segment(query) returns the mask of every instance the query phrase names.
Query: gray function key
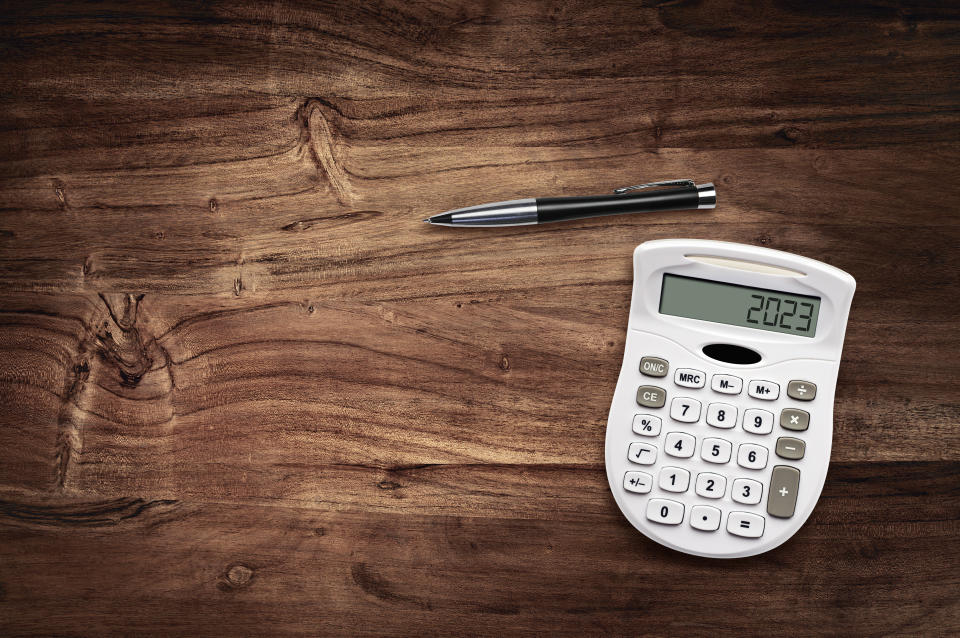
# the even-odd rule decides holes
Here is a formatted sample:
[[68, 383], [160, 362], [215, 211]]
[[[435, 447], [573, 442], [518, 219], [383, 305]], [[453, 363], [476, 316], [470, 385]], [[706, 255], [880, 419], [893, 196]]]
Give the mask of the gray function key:
[[646, 356], [641, 359], [639, 370], [644, 375], [654, 377], [664, 377], [668, 374], [669, 365], [666, 360], [658, 357]]
[[792, 408], [786, 408], [781, 411], [780, 420], [780, 426], [788, 430], [801, 431], [805, 431], [809, 426], [809, 413], [803, 410]]
[[802, 459], [805, 453], [805, 442], [799, 439], [791, 437], [780, 437], [777, 441], [775, 450], [777, 455], [782, 458], [792, 460], [797, 460]]
[[800, 473], [798, 469], [793, 467], [778, 465], [773, 468], [768, 495], [767, 512], [772, 516], [782, 518], [790, 518], [794, 514], [799, 487]]
[[789, 382], [787, 389], [787, 395], [791, 398], [802, 401], [810, 401], [815, 398], [817, 390], [817, 385], [809, 381], [793, 380]]
[[651, 408], [659, 408], [664, 406], [666, 398], [666, 391], [662, 388], [655, 386], [647, 385], [643, 385], [638, 388], [636, 399], [637, 403], [641, 406]]

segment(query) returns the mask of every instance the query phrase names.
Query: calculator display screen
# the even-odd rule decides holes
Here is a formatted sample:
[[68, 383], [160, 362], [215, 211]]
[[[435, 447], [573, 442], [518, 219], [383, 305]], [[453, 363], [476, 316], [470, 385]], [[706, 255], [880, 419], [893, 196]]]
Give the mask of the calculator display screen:
[[664, 274], [660, 302], [659, 313], [718, 323], [810, 337], [815, 336], [821, 299], [817, 297], [739, 285], [671, 274]]

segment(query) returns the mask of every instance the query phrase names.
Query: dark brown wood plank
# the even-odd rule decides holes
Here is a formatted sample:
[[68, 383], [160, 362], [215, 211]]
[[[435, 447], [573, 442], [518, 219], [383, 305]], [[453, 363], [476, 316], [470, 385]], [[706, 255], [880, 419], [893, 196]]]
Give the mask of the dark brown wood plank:
[[[303, 498], [332, 493], [346, 507], [379, 506], [381, 493], [373, 488], [397, 469], [436, 465], [469, 466], [581, 464], [592, 467], [603, 462], [602, 432], [621, 361], [629, 289], [620, 286], [591, 296], [588, 308], [577, 294], [494, 301], [463, 298], [384, 304], [329, 303], [275, 298], [270, 301], [111, 295], [92, 298], [26, 295], [8, 298], [0, 332], [0, 347], [10, 362], [0, 388], [11, 399], [10, 428], [3, 431], [9, 447], [31, 455], [0, 458], [0, 489], [55, 489], [94, 494], [134, 492], [144, 497]], [[886, 320], [882, 301], [852, 323], [836, 399], [834, 460], [957, 460], [959, 407], [953, 395], [944, 395], [940, 380], [960, 375], [957, 362], [939, 355], [954, 342], [946, 319], [918, 335], [914, 324]], [[353, 476], [378, 469], [359, 494], [348, 488]], [[884, 347], [884, 358], [875, 356], [878, 338], [902, 345]], [[890, 361], [903, 361], [900, 375], [890, 375]], [[401, 511], [408, 503], [391, 501]]]
[[[246, 295], [258, 290], [303, 289], [303, 295], [378, 300], [457, 294], [478, 294], [582, 283], [623, 281], [632, 249], [643, 240], [681, 236], [755, 242], [821, 259], [845, 269], [868, 286], [880, 281], [877, 292], [899, 306], [892, 315], [924, 311], [925, 291], [957, 283], [956, 216], [938, 202], [960, 196], [958, 183], [944, 180], [940, 169], [957, 158], [952, 151], [831, 152], [825, 161], [816, 152], [746, 151], [712, 153], [687, 162], [679, 151], [664, 157], [630, 156], [660, 167], [657, 175], [696, 174], [708, 179], [720, 166], [730, 172], [715, 177], [728, 200], [712, 213], [687, 212], [575, 222], [548, 229], [449, 230], [427, 227], [418, 220], [435, 211], [479, 201], [509, 198], [530, 193], [597, 193], [597, 175], [603, 175], [608, 187], [636, 182], [638, 168], [623, 165], [623, 158], [588, 162], [560, 161], [530, 166], [462, 167], [446, 178], [414, 168], [406, 178], [363, 177], [365, 194], [345, 204], [334, 202], [338, 191], [354, 193], [353, 179], [334, 187], [299, 150], [285, 155], [220, 166], [138, 170], [127, 174], [2, 181], [0, 225], [5, 250], [0, 258], [0, 288], [18, 290], [98, 290]], [[774, 188], [767, 186], [771, 170], [791, 175], [790, 182]], [[60, 225], [55, 237], [45, 231], [52, 218]], [[550, 186], [551, 179], [569, 179], [573, 186]], [[504, 267], [517, 274], [509, 281], [501, 276]], [[477, 179], [478, 186], [463, 190], [468, 179]], [[420, 167], [413, 157], [396, 160]]]
[[[452, 506], [446, 516], [337, 512], [324, 502], [226, 506], [192, 501], [123, 499], [88, 501], [0, 503], [0, 533], [6, 558], [0, 567], [1, 607], [17, 613], [0, 615], [5, 633], [27, 633], [48, 623], [92, 633], [184, 633], [206, 635], [252, 631], [274, 635], [328, 634], [375, 635], [443, 634], [635, 634], [764, 635], [787, 618], [794, 634], [834, 635], [838, 622], [867, 637], [909, 632], [933, 635], [960, 622], [957, 588], [958, 481], [956, 464], [919, 463], [834, 465], [824, 494], [809, 523], [789, 542], [766, 555], [730, 562], [706, 561], [672, 552], [640, 537], [619, 515], [607, 492], [602, 469], [579, 473], [575, 485], [542, 485], [542, 500], [576, 502], [592, 516], [571, 521], [548, 517], [475, 516], [473, 508]], [[92, 583], [111, 588], [109, 595], [76, 596]], [[415, 505], [424, 492], [406, 494]], [[504, 469], [508, 484], [518, 470]]]
[[91, 103], [152, 99], [159, 93], [205, 98], [212, 95], [319, 97], [329, 102], [352, 140], [410, 141], [437, 146], [449, 131], [471, 145], [586, 144], [714, 148], [774, 146], [856, 147], [943, 142], [945, 129], [956, 139], [957, 11], [953, 5], [921, 10], [867, 3], [853, 15], [814, 5], [767, 3], [752, 11], [711, 4], [696, 6], [669, 3], [647, 7], [628, 2], [602, 8], [587, 2], [548, 2], [483, 5], [392, 2], [327, 8], [283, 2], [266, 11], [254, 4], [212, 3], [181, 9], [155, 5], [106, 4], [83, 12], [71, 7], [18, 8], [6, 15], [5, 74], [10, 77], [9, 94], [30, 101], [62, 99]]

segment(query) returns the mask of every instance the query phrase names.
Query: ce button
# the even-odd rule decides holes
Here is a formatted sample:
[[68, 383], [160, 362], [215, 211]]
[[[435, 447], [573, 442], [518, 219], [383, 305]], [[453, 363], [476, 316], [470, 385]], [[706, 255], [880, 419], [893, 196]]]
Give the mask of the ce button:
[[656, 386], [644, 385], [638, 388], [636, 399], [640, 406], [651, 408], [659, 408], [664, 406], [666, 398], [666, 391], [662, 388]]

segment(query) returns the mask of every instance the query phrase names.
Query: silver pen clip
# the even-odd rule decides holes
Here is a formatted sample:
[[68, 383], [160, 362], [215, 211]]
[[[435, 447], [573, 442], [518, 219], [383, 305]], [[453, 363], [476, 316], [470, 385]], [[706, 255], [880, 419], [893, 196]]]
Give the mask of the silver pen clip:
[[622, 194], [630, 191], [663, 186], [687, 186], [694, 187], [696, 186], [694, 181], [690, 179], [680, 179], [678, 180], [670, 180], [654, 182], [631, 186], [618, 188], [613, 191], [616, 194]]

